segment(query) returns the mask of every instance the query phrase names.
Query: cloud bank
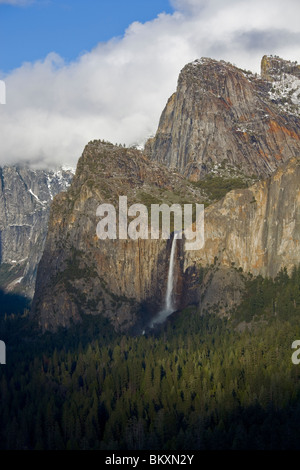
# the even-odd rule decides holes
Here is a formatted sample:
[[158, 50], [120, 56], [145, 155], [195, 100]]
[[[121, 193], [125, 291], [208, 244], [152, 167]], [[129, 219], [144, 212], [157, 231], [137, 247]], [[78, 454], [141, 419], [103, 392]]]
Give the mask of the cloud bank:
[[227, 60], [241, 67], [258, 72], [262, 54], [276, 54], [291, 60], [300, 59], [300, 3], [296, 0], [281, 1], [277, 0], [225, 0], [172, 0], [175, 11], [172, 15], [161, 14], [152, 21], [143, 24], [136, 22], [130, 25], [122, 38], [114, 39], [106, 43], [100, 43], [92, 50], [79, 57], [75, 62], [67, 63], [53, 51], [39, 62], [26, 63], [6, 76], [0, 76], [6, 83], [6, 105], [0, 107], [0, 165], [19, 163], [28, 163], [36, 167], [56, 166], [62, 164], [75, 165], [86, 143], [95, 138], [128, 145], [143, 143], [146, 138], [155, 133], [161, 112], [169, 96], [175, 91], [179, 72], [185, 64], [202, 56]]

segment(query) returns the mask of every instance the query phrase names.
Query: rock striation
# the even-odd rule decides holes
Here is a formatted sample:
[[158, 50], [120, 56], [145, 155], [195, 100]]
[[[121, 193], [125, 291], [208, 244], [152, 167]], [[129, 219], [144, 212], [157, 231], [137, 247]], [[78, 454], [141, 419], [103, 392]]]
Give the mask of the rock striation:
[[[300, 153], [300, 119], [297, 113], [291, 114], [290, 109], [280, 106], [279, 100], [272, 95], [272, 82], [278, 82], [276, 61], [266, 58], [262, 60], [262, 76], [257, 76], [248, 71], [242, 70], [226, 62], [203, 58], [185, 66], [179, 76], [177, 90], [170, 98], [161, 116], [156, 135], [147, 141], [144, 151], [151, 159], [163, 163], [170, 168], [175, 168], [192, 180], [196, 181], [207, 176], [219, 164], [231, 165], [235, 168], [240, 168], [245, 175], [255, 175], [260, 178], [269, 176], [284, 162]], [[291, 78], [293, 73], [299, 74], [299, 66], [285, 66]]]

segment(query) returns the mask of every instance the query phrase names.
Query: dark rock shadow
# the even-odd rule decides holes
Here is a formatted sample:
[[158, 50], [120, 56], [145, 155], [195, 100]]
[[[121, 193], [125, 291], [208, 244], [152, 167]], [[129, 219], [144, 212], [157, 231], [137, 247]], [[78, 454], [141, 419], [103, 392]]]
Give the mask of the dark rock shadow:
[[24, 311], [24, 309], [28, 309], [30, 306], [31, 300], [28, 298], [20, 294], [11, 293], [7, 293], [0, 289], [0, 315], [9, 314], [7, 315], [14, 314], [22, 314]]

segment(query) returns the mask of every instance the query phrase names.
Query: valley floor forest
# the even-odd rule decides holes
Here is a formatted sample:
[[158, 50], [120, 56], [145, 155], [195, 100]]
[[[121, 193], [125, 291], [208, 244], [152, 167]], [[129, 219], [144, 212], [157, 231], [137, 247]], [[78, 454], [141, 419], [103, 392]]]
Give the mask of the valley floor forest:
[[2, 316], [0, 324], [1, 336], [7, 347], [7, 364], [0, 367], [0, 448], [6, 449], [183, 450], [228, 449], [300, 449], [300, 366], [292, 363], [292, 342], [300, 338], [300, 268], [295, 268], [290, 277], [284, 268], [274, 280], [260, 277], [249, 279], [242, 303], [228, 318], [221, 318], [214, 312], [199, 313], [193, 306], [174, 314], [160, 327], [141, 336], [117, 335], [107, 322], [99, 317], [86, 316], [81, 325], [74, 325], [70, 329], [42, 335], [28, 317], [28, 313]]

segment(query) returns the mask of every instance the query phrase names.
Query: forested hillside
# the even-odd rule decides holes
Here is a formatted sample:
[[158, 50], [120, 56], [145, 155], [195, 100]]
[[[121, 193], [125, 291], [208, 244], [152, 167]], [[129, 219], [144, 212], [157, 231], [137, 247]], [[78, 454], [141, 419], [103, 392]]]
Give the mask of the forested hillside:
[[300, 268], [289, 277], [285, 270], [281, 271], [275, 280], [256, 278], [248, 281], [243, 303], [228, 319], [222, 319], [209, 312], [201, 316], [194, 307], [176, 313], [161, 328], [142, 336], [117, 335], [104, 320], [101, 324], [98, 318], [85, 318], [84, 323], [54, 334], [37, 335], [27, 316], [1, 319], [1, 334], [7, 345], [7, 366], [0, 367], [0, 419], [1, 423], [0, 446], [5, 449], [121, 449], [177, 450], [182, 449], [276, 449], [299, 448], [300, 437], [299, 422], [300, 367], [292, 363], [292, 342], [300, 337]]

